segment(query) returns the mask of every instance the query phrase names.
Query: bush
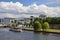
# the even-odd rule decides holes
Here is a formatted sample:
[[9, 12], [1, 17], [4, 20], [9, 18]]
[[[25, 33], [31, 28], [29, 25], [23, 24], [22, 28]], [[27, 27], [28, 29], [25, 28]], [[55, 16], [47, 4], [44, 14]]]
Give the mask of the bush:
[[50, 27], [49, 28], [49, 23], [48, 22], [44, 22], [43, 27], [43, 29], [49, 29]]
[[12, 26], [14, 29], [16, 27], [16, 23], [13, 23]]
[[42, 28], [42, 26], [40, 22], [39, 21], [35, 21], [34, 24], [34, 31], [40, 31]]
[[18, 25], [23, 23], [22, 22], [22, 21], [18, 21]]

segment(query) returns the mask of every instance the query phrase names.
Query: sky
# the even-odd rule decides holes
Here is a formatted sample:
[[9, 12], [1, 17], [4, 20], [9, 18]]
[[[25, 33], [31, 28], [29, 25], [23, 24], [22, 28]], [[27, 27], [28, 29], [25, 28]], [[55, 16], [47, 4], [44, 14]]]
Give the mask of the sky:
[[0, 18], [9, 17], [16, 18], [29, 17], [32, 15], [36, 17], [42, 14], [44, 14], [50, 17], [60, 17], [60, 0], [0, 0]]

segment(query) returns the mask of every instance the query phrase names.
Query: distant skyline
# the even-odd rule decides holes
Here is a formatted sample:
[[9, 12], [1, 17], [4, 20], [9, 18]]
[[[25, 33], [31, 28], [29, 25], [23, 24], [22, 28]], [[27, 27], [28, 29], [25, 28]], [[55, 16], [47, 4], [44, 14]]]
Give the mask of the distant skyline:
[[38, 16], [43, 13], [44, 14], [48, 15], [46, 16], [55, 17], [60, 17], [60, 0], [0, 0], [0, 18], [5, 17], [10, 17], [17, 18], [24, 17], [28, 17], [32, 15], [33, 13], [33, 16]]

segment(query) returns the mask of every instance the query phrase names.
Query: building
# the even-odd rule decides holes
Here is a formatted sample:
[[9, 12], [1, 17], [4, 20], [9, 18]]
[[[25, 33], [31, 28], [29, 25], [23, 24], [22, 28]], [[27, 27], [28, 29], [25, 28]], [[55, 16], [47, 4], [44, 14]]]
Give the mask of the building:
[[45, 14], [41, 14], [39, 17], [43, 19], [46, 19], [47, 16]]
[[11, 24], [15, 22], [16, 23], [17, 23], [17, 19], [15, 18], [0, 18], [0, 23], [5, 24]]

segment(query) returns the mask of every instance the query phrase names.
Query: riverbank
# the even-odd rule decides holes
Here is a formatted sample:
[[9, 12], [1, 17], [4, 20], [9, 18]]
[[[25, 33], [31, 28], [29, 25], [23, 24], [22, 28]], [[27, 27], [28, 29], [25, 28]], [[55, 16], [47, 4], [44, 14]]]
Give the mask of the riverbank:
[[[43, 30], [45, 31], [41, 30], [37, 32], [41, 32], [52, 33], [59, 33], [60, 35], [60, 30], [52, 29], [45, 29]], [[34, 28], [23, 28], [23, 30], [32, 31], [34, 31]]]
[[54, 29], [45, 29], [45, 32], [50, 33], [59, 33], [60, 35], [60, 30]]
[[23, 28], [22, 30], [33, 31], [35, 29], [33, 28]]

